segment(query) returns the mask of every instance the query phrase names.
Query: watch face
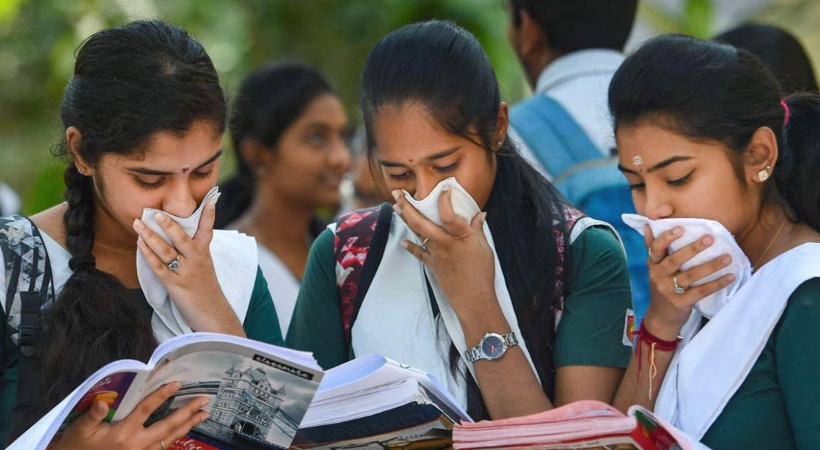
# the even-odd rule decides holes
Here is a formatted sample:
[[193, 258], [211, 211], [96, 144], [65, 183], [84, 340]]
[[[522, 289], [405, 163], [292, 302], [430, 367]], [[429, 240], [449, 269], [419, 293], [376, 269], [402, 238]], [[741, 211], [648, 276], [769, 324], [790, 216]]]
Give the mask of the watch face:
[[504, 342], [500, 336], [496, 334], [488, 334], [481, 340], [481, 350], [484, 356], [488, 359], [496, 359], [502, 356], [505, 352], [505, 347]]

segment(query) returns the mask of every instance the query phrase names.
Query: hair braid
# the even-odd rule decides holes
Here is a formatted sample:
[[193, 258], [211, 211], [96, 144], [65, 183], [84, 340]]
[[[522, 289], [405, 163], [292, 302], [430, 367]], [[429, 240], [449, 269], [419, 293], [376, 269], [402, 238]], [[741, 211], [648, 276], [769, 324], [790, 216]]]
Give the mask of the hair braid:
[[[137, 303], [131, 294], [117, 278], [96, 268], [93, 250], [95, 234], [94, 223], [95, 211], [93, 179], [78, 172], [72, 163], [65, 171], [64, 178], [67, 188], [64, 195], [69, 206], [63, 216], [66, 233], [66, 244], [72, 256], [68, 264], [73, 273], [64, 286], [48, 317], [39, 355], [45, 393], [40, 406], [44, 412], [55, 405], [96, 370], [114, 360], [127, 358], [147, 361], [157, 344], [151, 324], [151, 315]], [[84, 342], [83, 352], [75, 351], [77, 342]], [[71, 364], [66, 364], [65, 355], [72, 355]]]
[[66, 186], [65, 197], [68, 207], [64, 214], [63, 218], [66, 235], [65, 243], [72, 256], [69, 265], [72, 271], [95, 268], [95, 261], [92, 252], [95, 237], [94, 222], [95, 209], [93, 187], [93, 181], [91, 177], [87, 177], [79, 173], [73, 164], [67, 167], [64, 174], [64, 179]]

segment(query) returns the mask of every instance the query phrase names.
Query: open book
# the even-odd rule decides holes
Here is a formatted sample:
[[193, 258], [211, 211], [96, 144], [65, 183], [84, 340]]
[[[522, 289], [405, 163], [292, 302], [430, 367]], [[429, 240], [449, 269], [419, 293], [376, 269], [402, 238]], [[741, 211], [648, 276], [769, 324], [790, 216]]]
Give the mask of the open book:
[[451, 444], [451, 431], [454, 424], [471, 421], [468, 415], [444, 387], [433, 377], [423, 372], [378, 355], [366, 355], [328, 370], [292, 444], [296, 449], [328, 449], [351, 448], [364, 449], [403, 448], [422, 449], [449, 448]]
[[693, 440], [643, 407], [635, 406], [630, 408], [627, 415], [604, 403], [596, 401], [579, 401], [545, 412], [518, 418], [462, 424], [455, 427], [453, 432], [454, 448], [462, 450], [495, 449], [561, 450], [709, 450], [705, 446]]
[[192, 429], [187, 436], [168, 446], [168, 450], [199, 449], [288, 449], [324, 374], [311, 354], [227, 335], [210, 333], [192, 333], [167, 340], [158, 347], [147, 364], [132, 360], [121, 360], [110, 363], [95, 373], [8, 448], [44, 450], [51, 439], [99, 399], [109, 403], [110, 411], [106, 420], [117, 421], [127, 416], [142, 399], [166, 383], [176, 381], [181, 383], [181, 389], [156, 410], [147, 423], [162, 419], [193, 398], [203, 396], [210, 398], [210, 403], [202, 409], [210, 414], [209, 418]]

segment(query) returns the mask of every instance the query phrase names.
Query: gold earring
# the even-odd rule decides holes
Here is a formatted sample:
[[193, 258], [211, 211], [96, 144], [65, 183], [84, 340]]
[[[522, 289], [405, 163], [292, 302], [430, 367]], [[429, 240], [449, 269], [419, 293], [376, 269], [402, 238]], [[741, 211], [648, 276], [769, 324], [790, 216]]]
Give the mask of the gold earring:
[[766, 166], [766, 168], [758, 172], [759, 181], [761, 182], [765, 182], [769, 177], [770, 176], [769, 171], [771, 168], [771, 166]]

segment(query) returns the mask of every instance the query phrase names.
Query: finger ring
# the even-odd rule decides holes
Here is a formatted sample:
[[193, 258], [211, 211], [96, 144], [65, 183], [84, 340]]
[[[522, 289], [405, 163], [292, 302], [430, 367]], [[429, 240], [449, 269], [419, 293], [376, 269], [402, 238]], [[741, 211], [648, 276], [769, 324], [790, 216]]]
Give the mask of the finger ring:
[[427, 250], [426, 245], [429, 240], [427, 237], [422, 240], [420, 245], [422, 249], [422, 250], [426, 251]]
[[164, 440], [161, 440], [160, 442], [162, 450], [166, 450], [166, 447], [164, 443]]
[[651, 248], [647, 248], [647, 251], [649, 258], [653, 259], [651, 260], [659, 261], [663, 259], [663, 257], [659, 257], [655, 256], [651, 253]]
[[178, 252], [177, 255], [170, 263], [166, 264], [167, 268], [170, 270], [175, 272], [179, 270], [180, 266], [179, 262], [179, 258], [180, 254]]
[[673, 279], [674, 286], [673, 291], [677, 294], [684, 294], [686, 290], [685, 288], [679, 285], [677, 280], [677, 276], [674, 276]]

